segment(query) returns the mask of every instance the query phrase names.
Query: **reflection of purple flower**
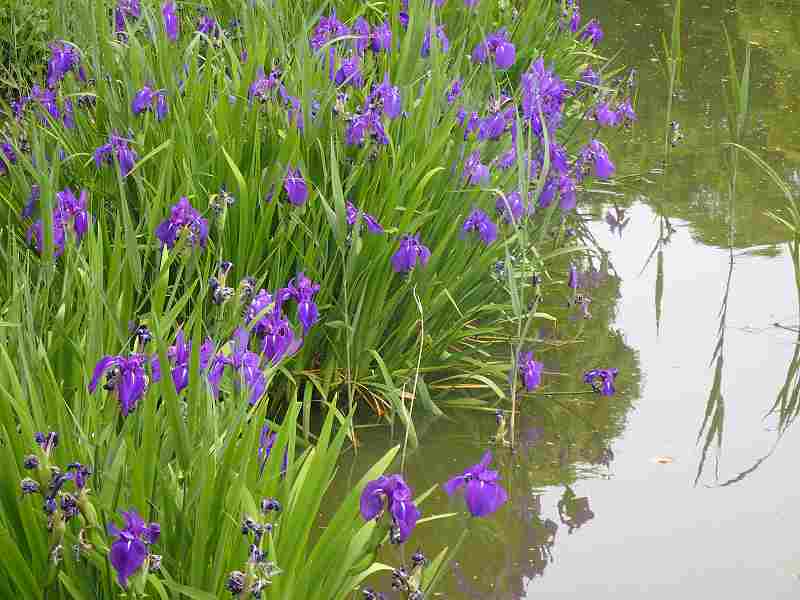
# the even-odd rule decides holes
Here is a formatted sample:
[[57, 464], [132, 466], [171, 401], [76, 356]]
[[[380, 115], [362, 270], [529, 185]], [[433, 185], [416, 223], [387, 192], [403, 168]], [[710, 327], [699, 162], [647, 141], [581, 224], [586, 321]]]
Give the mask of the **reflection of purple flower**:
[[371, 481], [364, 487], [360, 499], [360, 511], [363, 518], [367, 521], [380, 518], [384, 511], [388, 510], [397, 534], [392, 536], [392, 540], [402, 544], [407, 540], [414, 528], [421, 514], [413, 500], [412, 491], [400, 475], [392, 475], [390, 476], [382, 476], [375, 480]]
[[584, 374], [584, 383], [590, 384], [595, 392], [599, 393], [604, 396], [612, 396], [615, 392], [614, 382], [619, 372], [617, 368], [612, 368], [608, 369], [595, 369], [588, 371]]
[[182, 197], [171, 209], [169, 218], [163, 221], [156, 229], [155, 234], [164, 246], [172, 249], [180, 238], [181, 235], [186, 235], [188, 244], [193, 247], [198, 246], [205, 248], [208, 236], [208, 223], [192, 205], [186, 197]]
[[540, 384], [544, 366], [542, 362], [535, 361], [533, 357], [533, 352], [529, 351], [519, 355], [518, 360], [518, 367], [524, 383], [526, 390], [530, 392], [537, 388]]
[[112, 523], [108, 524], [108, 534], [117, 538], [112, 544], [109, 553], [109, 559], [117, 574], [119, 583], [123, 588], [127, 588], [127, 579], [139, 570], [148, 554], [147, 546], [156, 543], [160, 536], [160, 526], [156, 523], [146, 524], [134, 509], [128, 512], [122, 511], [121, 513], [125, 522], [125, 528], [121, 530]]
[[419, 264], [421, 266], [427, 265], [431, 254], [429, 249], [421, 243], [419, 234], [414, 236], [404, 235], [400, 241], [400, 247], [393, 255], [391, 259], [392, 265], [395, 272], [408, 272]]
[[469, 468], [459, 475], [446, 482], [442, 487], [450, 497], [460, 488], [464, 487], [464, 495], [468, 510], [472, 516], [479, 517], [487, 516], [497, 511], [508, 499], [507, 491], [498, 483], [499, 477], [498, 471], [487, 469], [492, 460], [492, 453], [487, 451], [479, 463]]
[[145, 394], [148, 384], [148, 378], [144, 368], [148, 360], [144, 354], [133, 353], [128, 356], [104, 356], [96, 365], [88, 389], [90, 393], [94, 393], [101, 377], [105, 374], [107, 378], [104, 388], [116, 394], [123, 418], [127, 416], [135, 407], [138, 402]]
[[462, 228], [462, 237], [469, 233], [474, 232], [478, 235], [482, 242], [487, 246], [493, 243], [497, 237], [497, 226], [483, 210], [475, 208], [470, 214], [464, 222]]

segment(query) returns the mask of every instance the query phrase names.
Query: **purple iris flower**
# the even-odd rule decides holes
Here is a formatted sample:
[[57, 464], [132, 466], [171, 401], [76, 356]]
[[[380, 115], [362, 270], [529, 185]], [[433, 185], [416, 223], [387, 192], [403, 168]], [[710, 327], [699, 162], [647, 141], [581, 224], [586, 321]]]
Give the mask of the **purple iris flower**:
[[117, 5], [114, 11], [115, 29], [115, 33], [119, 36], [124, 35], [127, 23], [129, 20], [138, 19], [141, 14], [140, 0], [118, 0]]
[[355, 88], [361, 88], [364, 84], [364, 79], [361, 70], [361, 61], [359, 55], [355, 55], [343, 60], [341, 65], [334, 75], [334, 81], [337, 86], [349, 85]]
[[319, 284], [315, 283], [301, 271], [296, 278], [291, 280], [287, 287], [292, 297], [297, 303], [297, 316], [303, 327], [304, 336], [317, 321], [319, 317], [317, 304], [314, 301], [314, 297], [320, 288]]
[[131, 106], [133, 114], [137, 115], [150, 109], [155, 95], [154, 90], [148, 85], [146, 85], [134, 95]]
[[[188, 386], [191, 355], [191, 341], [186, 339], [182, 329], [177, 332], [175, 344], [167, 349], [167, 359], [171, 367], [171, 375], [178, 395]], [[214, 355], [215, 348], [212, 339], [206, 339], [200, 347], [199, 356], [199, 366], [201, 371], [205, 371]], [[152, 355], [151, 360], [151, 370], [154, 382], [160, 381], [161, 375], [161, 368], [158, 355]]]
[[32, 218], [34, 212], [37, 208], [41, 193], [39, 184], [33, 184], [31, 187], [30, 193], [27, 201], [21, 213], [21, 218], [24, 219]]
[[[270, 429], [269, 425], [264, 425], [262, 428], [259, 439], [258, 459], [261, 464], [261, 472], [262, 472], [271, 453], [278, 435]], [[285, 475], [288, 465], [288, 446], [284, 451], [281, 467], [281, 475]]]
[[370, 49], [376, 54], [382, 51], [389, 53], [391, 51], [392, 41], [392, 31], [388, 22], [385, 21], [372, 30], [370, 44]]
[[544, 60], [540, 57], [533, 64], [521, 77], [522, 97], [522, 112], [524, 117], [531, 121], [535, 135], [541, 138], [543, 134], [544, 128], [541, 122], [540, 113], [544, 116], [548, 131], [552, 133], [560, 126], [565, 99], [569, 92], [568, 88], [554, 72], [544, 66]]
[[398, 14], [398, 20], [401, 26], [405, 30], [407, 30], [410, 18], [408, 13], [409, 7], [408, 0], [402, 0], [401, 5], [401, 10]]
[[360, 114], [356, 115], [350, 122], [346, 131], [346, 136], [345, 140], [347, 145], [362, 145], [367, 135], [368, 135], [378, 143], [382, 145], [388, 145], [389, 141], [378, 113], [372, 110], [367, 110]]
[[399, 87], [391, 85], [388, 72], [384, 76], [383, 82], [372, 90], [366, 101], [367, 105], [375, 110], [380, 110], [391, 119], [397, 118], [402, 113], [402, 104]]
[[249, 393], [249, 405], [255, 405], [266, 390], [267, 380], [261, 368], [259, 355], [248, 350], [249, 335], [246, 329], [239, 327], [234, 333], [232, 340], [232, 353], [228, 356], [219, 353], [214, 357], [209, 370], [208, 379], [214, 396], [218, 398], [222, 376], [226, 366], [232, 367], [236, 374], [235, 383], [238, 390], [243, 384]]
[[214, 18], [208, 15], [201, 15], [198, 20], [196, 31], [212, 38], [218, 38], [220, 34], [220, 26]]
[[33, 85], [31, 89], [30, 95], [22, 96], [16, 101], [12, 103], [13, 111], [16, 118], [21, 119], [29, 103], [33, 103], [39, 110], [35, 111], [40, 121], [43, 125], [49, 125], [48, 115], [54, 120], [58, 120], [62, 117], [57, 101], [55, 89], [43, 88], [38, 85]]
[[109, 559], [117, 574], [119, 583], [123, 588], [127, 588], [128, 578], [140, 569], [148, 555], [147, 545], [156, 544], [160, 536], [160, 526], [156, 523], [146, 524], [135, 510], [121, 511], [125, 524], [125, 528], [120, 530], [114, 523], [108, 523], [108, 533], [117, 539], [112, 543], [109, 553]]
[[[449, 50], [450, 43], [442, 24], [436, 27], [436, 36], [441, 48], [442, 53], [447, 53]], [[426, 58], [430, 55], [431, 41], [431, 30], [430, 26], [426, 31], [421, 49], [421, 57]]]
[[284, 188], [287, 194], [288, 199], [291, 204], [295, 206], [302, 206], [308, 200], [308, 189], [307, 184], [299, 168], [294, 168], [290, 165], [288, 168], [287, 173], [284, 179]]
[[362, 220], [366, 225], [368, 232], [375, 234], [380, 234], [384, 233], [384, 229], [373, 216], [356, 208], [350, 201], [347, 201], [346, 206], [347, 213], [346, 218], [347, 224], [352, 227], [356, 226], [357, 223]]
[[588, 41], [595, 47], [597, 47], [603, 39], [604, 35], [603, 31], [599, 23], [596, 19], [592, 19], [586, 26], [584, 30], [580, 35], [581, 39]]
[[478, 131], [477, 138], [480, 140], [497, 140], [506, 132], [507, 122], [503, 113], [499, 112], [488, 116], [481, 120], [478, 125]]
[[584, 374], [584, 382], [591, 385], [594, 391], [604, 396], [612, 396], [615, 392], [614, 383], [619, 371], [614, 367], [609, 369], [595, 369], [588, 371]]
[[161, 11], [163, 19], [164, 29], [168, 39], [172, 42], [176, 42], [178, 40], [180, 24], [178, 15], [177, 15], [175, 2], [172, 0], [167, 0], [163, 3]]
[[569, 175], [560, 175], [558, 184], [559, 192], [559, 207], [564, 212], [568, 212], [575, 208], [577, 201], [577, 191], [575, 179]]
[[476, 150], [466, 159], [464, 166], [463, 177], [469, 185], [480, 185], [480, 184], [488, 181], [490, 177], [489, 167], [480, 162], [480, 151]]
[[266, 102], [270, 97], [270, 93], [274, 90], [280, 87], [280, 82], [281, 72], [276, 69], [271, 71], [270, 76], [266, 76], [263, 68], [259, 67], [257, 71], [256, 78], [250, 86], [248, 93], [249, 100], [257, 99], [261, 102]]
[[401, 238], [399, 248], [393, 255], [391, 259], [394, 272], [409, 272], [418, 264], [423, 267], [427, 265], [431, 255], [430, 249], [420, 242], [420, 235], [418, 234], [413, 236], [409, 235], [405, 235]]
[[17, 156], [12, 145], [8, 142], [0, 143], [0, 175], [5, 175], [8, 171], [8, 167], [13, 164], [16, 164], [17, 160]]
[[[69, 187], [55, 194], [57, 201], [52, 213], [52, 228], [54, 252], [54, 257], [59, 257], [64, 252], [68, 231], [73, 233], [78, 245], [88, 230], [90, 217], [87, 208], [88, 191], [83, 190], [77, 198]], [[43, 251], [44, 241], [43, 219], [38, 219], [27, 231], [26, 238], [28, 243], [34, 245], [37, 252], [41, 255]]]
[[487, 58], [492, 57], [497, 68], [503, 70], [510, 68], [514, 64], [516, 55], [514, 44], [509, 41], [507, 31], [501, 30], [491, 34], [483, 41], [479, 43], [474, 49], [472, 53], [472, 61], [476, 63], [482, 64], [486, 62]]
[[479, 1], [480, 0], [464, 0], [464, 5], [468, 8], [474, 8], [478, 5]]
[[92, 468], [77, 462], [67, 464], [67, 469], [68, 473], [67, 478], [75, 483], [76, 488], [80, 491], [84, 489], [88, 479], [92, 473]]
[[103, 387], [109, 391], [116, 394], [123, 418], [127, 416], [134, 408], [144, 395], [148, 386], [148, 379], [145, 369], [147, 358], [144, 354], [133, 353], [128, 356], [104, 356], [96, 365], [88, 389], [90, 393], [94, 393], [101, 377], [105, 374], [107, 380]]
[[608, 102], [601, 102], [596, 107], [594, 112], [595, 118], [600, 125], [606, 127], [616, 127], [620, 122], [620, 118], [616, 111], [612, 110]]
[[533, 352], [529, 351], [524, 353], [520, 353], [518, 359], [518, 368], [526, 390], [530, 392], [537, 388], [540, 385], [544, 366], [542, 362], [535, 361], [533, 357]]
[[579, 79], [576, 83], [576, 91], [581, 91], [579, 90], [586, 86], [596, 87], [600, 86], [602, 81], [600, 75], [594, 71], [591, 67], [587, 67], [581, 74]]
[[447, 100], [448, 104], [452, 104], [457, 98], [461, 96], [463, 83], [461, 79], [456, 79], [452, 84], [447, 94]]
[[507, 491], [498, 483], [499, 475], [497, 471], [487, 469], [492, 460], [492, 453], [487, 450], [479, 463], [465, 470], [462, 474], [452, 478], [442, 486], [450, 497], [463, 486], [465, 500], [470, 514], [475, 517], [487, 516], [497, 511], [508, 499]]
[[110, 165], [114, 165], [114, 158], [118, 162], [121, 173], [123, 177], [127, 177], [133, 169], [138, 158], [137, 153], [129, 147], [128, 140], [120, 136], [116, 133], [112, 131], [108, 143], [97, 148], [94, 153], [94, 158], [97, 169], [101, 168], [104, 163]]
[[294, 297], [293, 291], [287, 287], [279, 290], [274, 296], [262, 288], [251, 302], [248, 308], [247, 321], [252, 324], [253, 332], [262, 339], [262, 352], [267, 360], [274, 365], [281, 361], [285, 357], [291, 357], [302, 347], [303, 339], [296, 337], [292, 328], [282, 309], [284, 302]]
[[596, 176], [604, 179], [612, 177], [615, 171], [615, 166], [611, 160], [605, 147], [602, 143], [597, 140], [591, 140], [589, 144], [580, 151], [578, 161], [579, 170], [581, 174], [585, 174], [592, 164]]
[[154, 105], [158, 122], [163, 120], [168, 112], [168, 107], [165, 91], [157, 91], [148, 85], [146, 85], [134, 95], [131, 106], [132, 111], [134, 115], [138, 115], [144, 112], [152, 110]]
[[353, 26], [353, 35], [356, 36], [354, 42], [356, 53], [363, 54], [370, 45], [371, 29], [367, 21], [362, 17], [358, 17]]
[[631, 99], [627, 98], [618, 106], [617, 111], [617, 116], [620, 122], [624, 123], [633, 122], [637, 121], [637, 116], [632, 106]]
[[519, 191], [514, 191], [506, 195], [498, 198], [495, 205], [497, 213], [501, 216], [506, 223], [511, 224], [518, 221], [524, 215], [524, 205]]
[[173, 248], [182, 235], [186, 235], [187, 242], [192, 247], [198, 246], [205, 248], [208, 237], [208, 223], [192, 205], [186, 197], [182, 197], [171, 209], [169, 218], [163, 221], [155, 230], [155, 234], [159, 239], [163, 247]]
[[382, 476], [366, 484], [360, 498], [360, 511], [363, 518], [367, 521], [379, 519], [387, 510], [390, 515], [395, 532], [391, 538], [393, 542], [402, 543], [408, 539], [422, 513], [413, 502], [412, 491], [400, 475], [392, 475], [390, 476]]
[[319, 51], [327, 42], [350, 34], [350, 29], [337, 19], [335, 11], [333, 11], [329, 17], [320, 17], [319, 21], [314, 31], [310, 40], [310, 45], [314, 51]]
[[570, 263], [568, 271], [568, 277], [567, 284], [569, 288], [574, 290], [578, 288], [579, 284], [578, 275], [577, 269], [574, 263]]
[[49, 44], [51, 55], [47, 70], [47, 86], [51, 88], [55, 87], [65, 76], [68, 72], [72, 71], [76, 73], [81, 81], [85, 81], [85, 75], [80, 64], [80, 55], [77, 49], [73, 46], [64, 41], [57, 41]]
[[491, 245], [497, 238], [497, 226], [485, 212], [479, 208], [475, 208], [465, 220], [462, 227], [462, 237], [472, 232], [476, 233], [483, 243], [487, 246]]

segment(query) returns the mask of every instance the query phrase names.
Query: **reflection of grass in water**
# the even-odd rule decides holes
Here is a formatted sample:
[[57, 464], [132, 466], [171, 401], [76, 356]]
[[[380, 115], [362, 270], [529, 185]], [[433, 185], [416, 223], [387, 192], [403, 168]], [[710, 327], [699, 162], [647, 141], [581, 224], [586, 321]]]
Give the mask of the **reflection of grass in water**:
[[[728, 180], [728, 231], [729, 265], [719, 317], [717, 340], [712, 356], [712, 363], [714, 367], [714, 376], [705, 409], [704, 416], [698, 435], [698, 442], [704, 440], [695, 479], [696, 485], [703, 473], [712, 444], [716, 448], [715, 478], [718, 478], [719, 459], [722, 449], [725, 414], [725, 404], [722, 392], [726, 325], [729, 297], [734, 265], [735, 206], [737, 177], [739, 164], [738, 152], [732, 145], [729, 149], [730, 165], [730, 176]], [[750, 48], [746, 49], [744, 66], [740, 78], [732, 45], [727, 30], [723, 27], [728, 51], [729, 67], [728, 86], [723, 88], [723, 95], [728, 115], [728, 127], [731, 144], [736, 144], [744, 134], [748, 115], [750, 80]]]

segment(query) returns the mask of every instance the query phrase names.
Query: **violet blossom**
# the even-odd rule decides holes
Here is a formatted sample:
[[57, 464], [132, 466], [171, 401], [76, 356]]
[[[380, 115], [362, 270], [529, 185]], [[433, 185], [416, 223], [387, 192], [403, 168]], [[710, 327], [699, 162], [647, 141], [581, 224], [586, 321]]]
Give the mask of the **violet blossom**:
[[462, 237], [472, 232], [476, 233], [483, 243], [487, 246], [491, 245], [497, 238], [497, 226], [484, 211], [476, 207], [469, 215], [464, 222], [462, 228]]
[[392, 267], [395, 272], [408, 272], [418, 265], [425, 267], [430, 259], [431, 254], [429, 248], [424, 245], [420, 242], [420, 235], [418, 234], [413, 236], [409, 235], [405, 235], [401, 238], [399, 249], [392, 255], [391, 259]]
[[119, 37], [123, 37], [125, 32], [127, 23], [131, 20], [138, 19], [141, 15], [141, 11], [140, 0], [118, 0], [114, 12], [115, 32]]
[[[449, 50], [450, 43], [442, 24], [436, 27], [436, 37], [440, 45], [442, 53], [447, 53]], [[426, 58], [430, 55], [431, 43], [431, 30], [429, 26], [426, 31], [421, 49], [421, 57]]]
[[176, 6], [174, 0], [167, 0], [162, 4], [162, 8], [161, 10], [163, 19], [164, 29], [168, 39], [172, 42], [177, 42], [179, 35], [180, 22], [176, 10]]
[[232, 340], [232, 350], [229, 355], [217, 354], [214, 358], [209, 371], [208, 379], [214, 396], [218, 397], [223, 373], [226, 366], [230, 366], [235, 372], [234, 382], [237, 390], [244, 386], [248, 393], [248, 400], [250, 405], [255, 405], [267, 389], [267, 380], [261, 368], [259, 355], [249, 350], [249, 335], [246, 329], [239, 327], [234, 333]]
[[509, 224], [516, 222], [523, 216], [525, 208], [519, 191], [514, 191], [504, 196], [500, 196], [496, 201], [495, 205], [497, 214], [502, 217], [505, 222]]
[[80, 55], [76, 47], [62, 40], [49, 44], [51, 55], [47, 69], [47, 86], [51, 88], [55, 87], [64, 78], [67, 73], [71, 71], [75, 73], [81, 81], [85, 81], [85, 75], [80, 64]]
[[479, 463], [465, 470], [462, 474], [452, 478], [443, 485], [444, 490], [449, 496], [453, 496], [459, 489], [464, 488], [464, 497], [470, 514], [475, 517], [487, 516], [497, 511], [508, 499], [507, 491], [498, 483], [500, 478], [498, 472], [487, 468], [493, 459], [490, 451], [486, 451]]
[[[188, 385], [192, 346], [191, 341], [186, 338], [181, 328], [176, 335], [175, 344], [169, 347], [167, 351], [167, 358], [176, 393], [180, 394]], [[202, 372], [206, 370], [214, 354], [215, 348], [212, 340], [208, 337], [199, 348], [199, 367]], [[151, 356], [151, 370], [154, 382], [160, 381], [161, 375], [161, 365], [158, 354]]]
[[131, 104], [131, 108], [134, 115], [138, 115], [148, 111], [152, 111], [155, 106], [156, 120], [161, 121], [165, 118], [168, 111], [166, 92], [162, 90], [156, 91], [148, 85], [146, 85], [135, 94]]
[[395, 119], [401, 114], [402, 108], [402, 104], [399, 87], [391, 85], [388, 72], [384, 76], [383, 82], [379, 85], [375, 86], [367, 98], [366, 102], [367, 106], [386, 115], [391, 119]]
[[403, 543], [408, 539], [422, 513], [415, 504], [412, 495], [412, 491], [400, 475], [392, 475], [390, 476], [382, 476], [366, 484], [360, 496], [360, 508], [361, 516], [367, 521], [380, 519], [384, 513], [388, 513], [392, 522], [392, 534], [390, 538], [393, 543]]
[[334, 75], [334, 81], [337, 86], [349, 85], [355, 88], [361, 88], [364, 84], [364, 78], [361, 69], [361, 61], [359, 55], [354, 55], [343, 60], [341, 65]]
[[287, 194], [288, 201], [295, 206], [302, 206], [308, 200], [308, 186], [299, 168], [294, 168], [290, 165], [287, 170], [287, 173], [284, 179], [284, 188]]
[[147, 547], [158, 542], [160, 535], [160, 527], [157, 522], [146, 524], [135, 510], [121, 511], [125, 524], [124, 528], [120, 529], [113, 523], [108, 523], [108, 533], [116, 538], [109, 549], [109, 560], [116, 571], [118, 580], [121, 586], [127, 589], [128, 579], [141, 568], [149, 554]]
[[148, 386], [148, 379], [145, 369], [148, 357], [139, 353], [132, 353], [128, 356], [118, 355], [114, 356], [108, 355], [103, 357], [96, 365], [88, 389], [90, 393], [94, 393], [102, 376], [106, 374], [106, 382], [103, 387], [117, 396], [123, 418], [127, 417], [144, 395]]
[[329, 17], [320, 17], [319, 21], [314, 31], [310, 40], [310, 44], [313, 50], [317, 51], [321, 50], [324, 45], [332, 40], [346, 36], [350, 34], [350, 29], [337, 19], [335, 11], [333, 11]]
[[384, 233], [384, 229], [372, 215], [358, 209], [350, 201], [346, 201], [346, 218], [347, 224], [351, 227], [356, 226], [359, 221], [363, 221], [366, 226], [368, 232], [375, 234], [380, 234]]
[[170, 217], [166, 219], [155, 229], [155, 235], [161, 242], [162, 246], [172, 249], [181, 237], [184, 236], [189, 246], [205, 248], [208, 237], [208, 221], [191, 205], [187, 197], [181, 197], [179, 201], [170, 208]]
[[319, 317], [318, 308], [313, 299], [320, 288], [320, 284], [315, 283], [301, 271], [297, 276], [289, 282], [287, 288], [292, 297], [297, 303], [297, 317], [302, 325], [304, 335], [306, 335], [312, 326], [317, 322]]
[[[68, 233], [72, 232], [78, 245], [88, 230], [90, 218], [87, 208], [88, 191], [82, 190], [77, 199], [70, 187], [56, 193], [56, 204], [53, 209], [52, 216], [52, 235], [54, 250], [54, 257], [59, 257], [64, 251]], [[27, 242], [34, 245], [37, 252], [41, 255], [43, 251], [44, 241], [43, 219], [38, 219], [28, 230], [26, 236]], [[39, 193], [37, 188], [37, 198]]]
[[489, 35], [486, 39], [478, 44], [474, 49], [472, 53], [472, 61], [475, 63], [484, 64], [489, 57], [493, 58], [495, 64], [498, 69], [504, 70], [510, 68], [515, 61], [516, 54], [514, 44], [509, 41], [507, 31], [501, 30]]
[[138, 158], [137, 153], [129, 147], [128, 140], [120, 136], [116, 132], [112, 132], [109, 138], [109, 142], [97, 148], [94, 153], [95, 164], [99, 170], [104, 164], [114, 165], [114, 159], [119, 164], [120, 172], [123, 177], [127, 177], [133, 169]]
[[588, 41], [595, 47], [597, 47], [603, 39], [604, 35], [603, 31], [599, 23], [596, 19], [592, 19], [586, 26], [580, 36], [581, 39]]
[[481, 163], [480, 151], [476, 150], [466, 159], [464, 166], [463, 177], [469, 185], [479, 185], [488, 181], [490, 177], [490, 172], [488, 166]]
[[[543, 135], [545, 124], [548, 131], [553, 132], [560, 126], [565, 99], [569, 92], [568, 88], [554, 72], [544, 66], [544, 59], [540, 56], [521, 77], [522, 97], [522, 115], [531, 122], [534, 132], [540, 139]], [[540, 112], [545, 118], [545, 123], [541, 123]]]

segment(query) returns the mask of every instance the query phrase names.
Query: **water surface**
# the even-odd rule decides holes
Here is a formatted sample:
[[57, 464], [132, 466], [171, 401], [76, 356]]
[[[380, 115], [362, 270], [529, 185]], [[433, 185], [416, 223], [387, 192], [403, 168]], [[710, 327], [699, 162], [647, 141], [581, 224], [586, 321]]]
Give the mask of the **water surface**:
[[[521, 442], [517, 452], [495, 451], [512, 501], [492, 519], [473, 522], [460, 559], [440, 591], [447, 598], [615, 598], [696, 596], [794, 598], [800, 594], [800, 512], [800, 480], [795, 476], [800, 434], [771, 411], [784, 385], [793, 390], [800, 360], [796, 354], [798, 307], [791, 262], [782, 247], [787, 235], [764, 212], [781, 209], [784, 199], [760, 171], [741, 158], [732, 187], [734, 162], [724, 144], [731, 139], [721, 92], [728, 71], [723, 22], [741, 58], [748, 43], [752, 49], [752, 107], [745, 142], [796, 186], [800, 180], [800, 1], [685, 2], [683, 31], [684, 71], [670, 115], [666, 115], [667, 86], [656, 59], [662, 30], [670, 30], [671, 3], [617, 0], [584, 0], [584, 15], [599, 17], [607, 32], [605, 49], [623, 49], [617, 60], [639, 69], [638, 125], [608, 142], [623, 179], [589, 191], [583, 210], [600, 247], [608, 252], [609, 266], [583, 292], [592, 298], [590, 319], [566, 319], [556, 332], [541, 332], [551, 343], [543, 353], [549, 390], [561, 395], [526, 397], [520, 420]], [[420, 419], [420, 447], [408, 455], [404, 471], [418, 492], [443, 481], [479, 460], [496, 427], [492, 410], [450, 410], [447, 418]], [[376, 428], [362, 430], [359, 454], [343, 469], [356, 475], [403, 435]], [[452, 519], [418, 527], [412, 542], [431, 556], [458, 538], [465, 522]], [[576, 374], [596, 366], [620, 367], [619, 394], [609, 399], [578, 394], [584, 389]], [[462, 509], [438, 490], [423, 506], [426, 515]], [[667, 122], [676, 121], [683, 136], [664, 156]], [[555, 349], [551, 342], [578, 337], [583, 341]]]

